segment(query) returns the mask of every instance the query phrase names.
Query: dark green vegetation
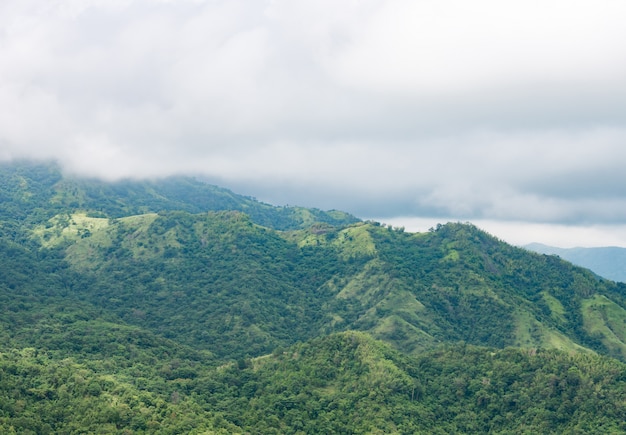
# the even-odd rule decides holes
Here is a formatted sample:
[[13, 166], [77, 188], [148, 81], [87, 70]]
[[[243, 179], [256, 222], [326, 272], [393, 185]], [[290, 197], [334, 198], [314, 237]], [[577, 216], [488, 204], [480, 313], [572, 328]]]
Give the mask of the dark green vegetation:
[[272, 206], [185, 177], [161, 181], [109, 183], [63, 178], [55, 166], [23, 163], [0, 166], [0, 375], [0, 433], [39, 433], [447, 433], [462, 432], [525, 433], [624, 433], [624, 392], [626, 349], [626, 285], [604, 280], [557, 257], [535, 254], [508, 245], [468, 224], [446, 224], [423, 234], [413, 234], [371, 222], [362, 222], [345, 213]]
[[615, 281], [626, 282], [626, 248], [617, 247], [575, 248], [561, 248], [549, 246], [537, 243], [533, 243], [523, 247], [532, 251], [550, 255], [557, 255], [566, 260], [580, 266], [588, 268], [601, 276]]

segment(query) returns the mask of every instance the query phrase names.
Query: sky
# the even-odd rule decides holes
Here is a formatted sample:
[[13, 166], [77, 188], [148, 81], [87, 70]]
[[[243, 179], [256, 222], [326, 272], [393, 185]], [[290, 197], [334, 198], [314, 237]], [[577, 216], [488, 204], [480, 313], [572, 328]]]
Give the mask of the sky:
[[622, 0], [547, 0], [541, 1], [449, 0], [1, 0], [0, 5], [0, 160], [31, 158], [58, 160], [68, 173], [115, 179], [191, 174], [266, 202], [342, 210], [416, 231], [449, 221], [471, 222], [512, 244], [539, 242], [563, 247], [626, 245], [626, 3]]

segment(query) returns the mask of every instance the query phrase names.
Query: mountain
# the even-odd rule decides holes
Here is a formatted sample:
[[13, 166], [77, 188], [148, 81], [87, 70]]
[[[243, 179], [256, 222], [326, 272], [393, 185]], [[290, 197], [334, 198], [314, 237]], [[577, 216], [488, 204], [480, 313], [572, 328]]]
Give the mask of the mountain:
[[[448, 223], [425, 233], [410, 233], [374, 222], [363, 222], [346, 213], [272, 206], [187, 177], [113, 183], [64, 177], [56, 165], [24, 162], [0, 165], [0, 389], [0, 428], [4, 432], [69, 433], [130, 431], [136, 433], [373, 433], [538, 432], [594, 432], [590, 428], [622, 430], [626, 350], [626, 284], [609, 281], [559, 258], [510, 246], [470, 224]], [[597, 410], [602, 397], [611, 405]]]
[[[307, 230], [277, 231], [254, 224], [247, 215], [234, 211], [193, 214], [178, 211], [143, 214], [116, 219], [90, 217], [83, 212], [60, 214], [32, 228], [29, 241], [45, 248], [34, 255], [51, 252], [66, 289], [80, 289], [80, 302], [95, 307], [128, 323], [174, 340], [215, 353], [219, 357], [259, 356], [281, 346], [333, 332], [353, 329], [367, 331], [409, 353], [450, 341], [492, 346], [559, 347], [570, 349], [591, 349], [620, 357], [626, 356], [626, 332], [620, 324], [626, 313], [622, 285], [600, 280], [588, 271], [553, 257], [537, 255], [505, 244], [468, 224], [448, 224], [426, 234], [411, 234], [364, 221], [340, 228], [318, 223]], [[36, 257], [21, 264], [36, 263]], [[67, 298], [77, 291], [66, 291]]]
[[564, 259], [582, 267], [586, 267], [602, 277], [616, 281], [626, 282], [626, 248], [614, 247], [607, 247], [585, 248], [578, 247], [574, 248], [561, 248], [549, 246], [538, 243], [533, 243], [523, 247], [532, 251], [550, 255], [557, 255]]
[[[414, 353], [451, 341], [490, 346], [555, 347], [599, 352], [625, 359], [626, 343], [624, 284], [603, 280], [586, 270], [551, 256], [539, 255], [509, 245], [469, 224], [449, 223], [426, 233], [413, 234], [372, 222], [362, 222], [345, 213], [271, 206], [189, 178], [110, 183], [65, 177], [52, 165], [12, 164], [2, 168], [2, 251], [5, 258], [3, 276], [10, 306], [29, 293], [29, 302], [53, 311], [57, 300], [65, 311], [69, 301], [82, 312], [97, 312], [109, 322], [129, 324], [156, 336], [210, 352], [218, 358], [255, 357], [296, 342], [339, 331], [362, 330], [388, 342], [403, 352]], [[23, 337], [17, 317], [31, 315], [17, 305], [18, 316], [4, 323], [14, 337]], [[36, 328], [39, 320], [33, 319], [24, 328]], [[54, 314], [45, 322], [57, 321]]]
[[27, 222], [41, 221], [68, 210], [82, 210], [94, 217], [116, 218], [153, 212], [178, 210], [193, 213], [224, 210], [234, 210], [244, 212], [257, 224], [280, 230], [303, 228], [317, 222], [340, 225], [358, 222], [357, 218], [346, 213], [334, 210], [325, 212], [320, 210], [300, 207], [277, 207], [257, 201], [253, 198], [236, 194], [228, 190], [207, 184], [191, 177], [172, 177], [150, 181], [123, 180], [109, 183], [94, 179], [64, 177], [56, 164], [36, 164], [28, 162], [12, 163], [0, 163], [0, 201], [3, 205], [0, 216], [6, 220], [15, 219], [19, 220], [28, 219]]

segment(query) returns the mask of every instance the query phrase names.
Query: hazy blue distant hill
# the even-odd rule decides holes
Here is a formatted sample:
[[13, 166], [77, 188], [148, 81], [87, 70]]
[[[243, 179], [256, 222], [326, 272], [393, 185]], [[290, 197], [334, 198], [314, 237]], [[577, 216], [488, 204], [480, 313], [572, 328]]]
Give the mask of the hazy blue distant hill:
[[601, 276], [615, 281], [626, 282], [626, 248], [614, 247], [580, 248], [562, 248], [554, 247], [537, 243], [533, 243], [525, 246], [529, 250], [540, 253], [551, 255], [557, 255], [566, 260], [572, 263], [589, 269]]

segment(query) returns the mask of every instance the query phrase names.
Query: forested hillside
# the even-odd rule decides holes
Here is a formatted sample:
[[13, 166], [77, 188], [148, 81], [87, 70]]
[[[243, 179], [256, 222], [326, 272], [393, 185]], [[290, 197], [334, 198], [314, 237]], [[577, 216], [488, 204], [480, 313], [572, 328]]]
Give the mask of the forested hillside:
[[3, 205], [0, 216], [5, 221], [26, 219], [26, 223], [37, 222], [71, 210], [84, 210], [94, 217], [118, 218], [158, 211], [174, 210], [195, 213], [224, 210], [244, 211], [255, 223], [279, 230], [307, 227], [314, 222], [323, 222], [335, 225], [349, 224], [359, 220], [355, 217], [340, 211], [324, 212], [320, 210], [297, 207], [276, 207], [259, 202], [252, 198], [235, 194], [228, 190], [207, 184], [190, 177], [173, 177], [152, 181], [141, 181], [125, 180], [108, 183], [93, 179], [63, 177], [58, 166], [54, 164], [10, 163], [0, 163], [0, 201]]
[[0, 427], [4, 433], [82, 433], [86, 432], [175, 433], [423, 433], [485, 432], [504, 433], [601, 433], [624, 431], [623, 386], [626, 355], [626, 285], [602, 279], [555, 256], [538, 255], [509, 245], [469, 224], [449, 223], [417, 235], [373, 222], [363, 222], [343, 212], [272, 206], [190, 178], [109, 183], [64, 177], [54, 164], [15, 163], [0, 165], [0, 338]]

